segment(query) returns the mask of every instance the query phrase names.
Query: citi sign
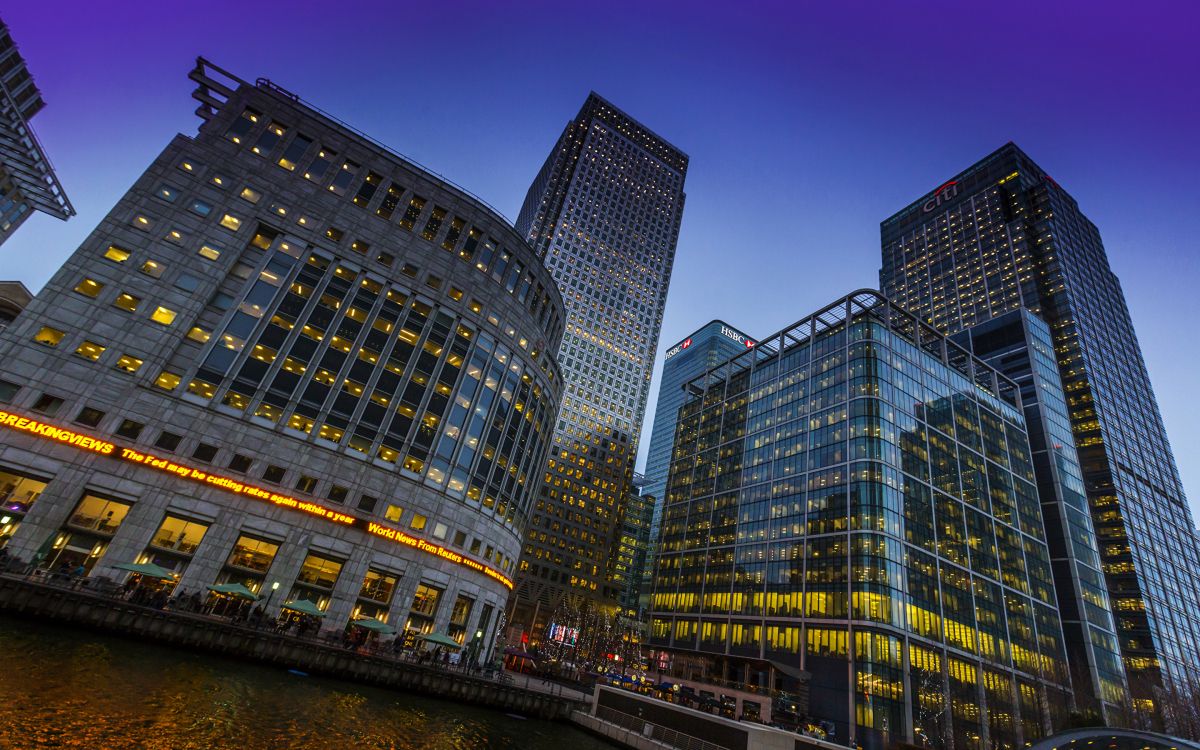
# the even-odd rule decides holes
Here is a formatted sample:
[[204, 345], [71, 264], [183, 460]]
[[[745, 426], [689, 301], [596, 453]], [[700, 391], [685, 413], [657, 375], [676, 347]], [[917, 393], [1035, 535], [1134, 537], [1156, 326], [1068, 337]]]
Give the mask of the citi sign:
[[952, 180], [939, 187], [934, 193], [932, 197], [923, 204], [923, 212], [926, 213], [933, 211], [944, 203], [954, 199], [958, 194], [958, 185], [956, 181]]

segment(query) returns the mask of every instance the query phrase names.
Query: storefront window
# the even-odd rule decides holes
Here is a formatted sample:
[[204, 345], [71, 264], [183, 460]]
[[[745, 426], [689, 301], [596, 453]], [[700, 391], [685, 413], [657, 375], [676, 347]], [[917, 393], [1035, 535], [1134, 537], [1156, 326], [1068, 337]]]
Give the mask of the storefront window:
[[229, 565], [265, 573], [269, 568], [279, 548], [278, 544], [246, 536], [241, 536], [236, 543], [229, 559]]
[[298, 582], [326, 589], [333, 589], [344, 563], [314, 554], [309, 554], [302, 565], [297, 578]]
[[386, 604], [391, 600], [398, 580], [398, 576], [373, 569], [369, 569], [365, 577], [360, 594], [361, 598]]
[[117, 531], [129, 511], [131, 504], [105, 498], [90, 494], [85, 494], [69, 520], [70, 525], [77, 528], [95, 531], [102, 534], [111, 535]]
[[192, 554], [200, 543], [208, 529], [209, 525], [167, 515], [151, 542], [154, 547], [172, 550], [184, 554]]
[[23, 513], [29, 510], [45, 488], [47, 483], [29, 477], [0, 470], [0, 507], [5, 511], [11, 511]]

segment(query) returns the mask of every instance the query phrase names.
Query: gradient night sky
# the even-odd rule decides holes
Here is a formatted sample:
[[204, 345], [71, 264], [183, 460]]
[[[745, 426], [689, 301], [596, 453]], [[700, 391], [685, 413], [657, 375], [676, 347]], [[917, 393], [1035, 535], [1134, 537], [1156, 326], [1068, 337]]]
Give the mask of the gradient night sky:
[[756, 337], [773, 332], [853, 288], [877, 286], [880, 221], [1008, 140], [1014, 140], [1061, 183], [1099, 227], [1126, 294], [1192, 505], [1200, 509], [1200, 408], [1195, 394], [1200, 337], [1178, 334], [1196, 327], [1194, 294], [1200, 280], [1200, 139], [1200, 62], [1194, 39], [1200, 8], [1193, 2], [1004, 2], [991, 9], [964, 2], [707, 3], [598, 2], [274, 3], [10, 2], [2, 13], [49, 105], [33, 122], [80, 214], [66, 224], [37, 214], [0, 251], [0, 278], [18, 278], [37, 291], [176, 132], [196, 132], [188, 71], [199, 54], [243, 77], [271, 79], [487, 199], [514, 218], [529, 184], [564, 125], [593, 88], [691, 155], [688, 198], [659, 352], [712, 318], [720, 317]]

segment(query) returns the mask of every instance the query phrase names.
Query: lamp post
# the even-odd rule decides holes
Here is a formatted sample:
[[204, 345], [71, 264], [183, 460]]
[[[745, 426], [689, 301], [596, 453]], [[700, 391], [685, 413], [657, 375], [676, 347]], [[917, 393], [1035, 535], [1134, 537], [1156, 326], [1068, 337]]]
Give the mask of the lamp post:
[[269, 606], [272, 598], [275, 592], [280, 587], [280, 583], [278, 581], [274, 581], [271, 585], [267, 598], [264, 604], [264, 610], [266, 610]]

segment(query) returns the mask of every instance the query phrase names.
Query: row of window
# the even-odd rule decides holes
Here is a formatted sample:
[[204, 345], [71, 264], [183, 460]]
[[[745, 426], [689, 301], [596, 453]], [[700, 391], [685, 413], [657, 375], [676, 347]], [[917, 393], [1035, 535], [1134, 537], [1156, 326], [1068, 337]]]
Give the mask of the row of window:
[[[286, 138], [289, 127], [274, 120], [261, 127], [262, 113], [247, 107], [228, 129], [225, 137], [236, 144], [253, 142], [250, 152], [274, 160], [277, 166], [289, 172], [296, 172], [300, 164], [307, 161], [308, 167], [299, 171], [305, 179], [324, 187], [333, 195], [352, 196], [351, 203], [364, 210], [373, 210], [376, 216], [390, 224], [396, 216], [398, 226], [416, 232], [417, 222], [425, 213], [428, 201], [393, 181], [383, 190], [384, 177], [349, 158], [341, 158], [302, 133], [296, 133], [281, 150], [278, 158], [274, 159], [273, 153]], [[502, 285], [540, 321], [551, 339], [559, 323], [559, 314], [551, 309], [553, 290], [544, 289], [535, 281], [533, 268], [526, 268], [492, 238], [476, 227], [468, 227], [465, 219], [450, 215], [447, 209], [432, 205], [419, 233], [423, 239], [433, 243], [441, 235], [441, 248], [453, 253]], [[333, 227], [325, 229], [326, 238], [339, 242], [345, 233]], [[261, 199], [260, 192], [251, 188], [253, 194]], [[186, 171], [195, 171], [196, 165], [192, 164]]]

